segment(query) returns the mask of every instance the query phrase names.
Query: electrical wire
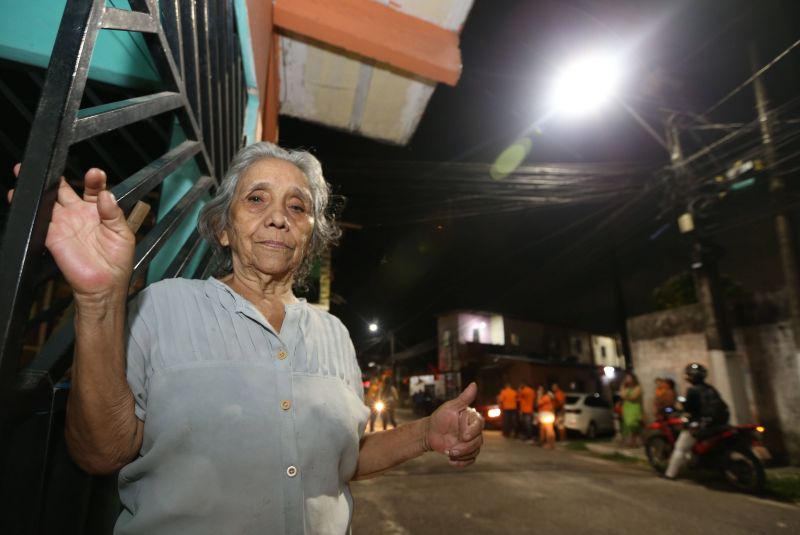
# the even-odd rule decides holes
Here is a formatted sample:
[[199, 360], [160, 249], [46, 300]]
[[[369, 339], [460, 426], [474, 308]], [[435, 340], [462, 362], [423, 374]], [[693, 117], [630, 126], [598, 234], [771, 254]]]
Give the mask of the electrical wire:
[[800, 39], [798, 39], [764, 66], [722, 98], [703, 112], [700, 116], [707, 116], [726, 102], [736, 94], [776, 64], [797, 47], [800, 46]]
[[[651, 167], [628, 164], [547, 164], [522, 166], [501, 181], [489, 177], [490, 164], [459, 163], [433, 164], [426, 162], [384, 162], [357, 165], [341, 163], [326, 174], [342, 179], [340, 186], [347, 183], [347, 178], [358, 180], [353, 195], [349, 196], [351, 208], [348, 218], [367, 225], [390, 225], [436, 221], [558, 205], [576, 205], [618, 201], [636, 194], [652, 171]], [[359, 204], [364, 204], [366, 214], [372, 214], [371, 221], [364, 221], [358, 209]]]

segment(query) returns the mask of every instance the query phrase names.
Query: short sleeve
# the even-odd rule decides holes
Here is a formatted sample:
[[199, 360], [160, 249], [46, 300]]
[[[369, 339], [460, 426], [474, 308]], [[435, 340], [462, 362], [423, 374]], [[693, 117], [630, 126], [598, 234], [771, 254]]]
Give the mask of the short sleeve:
[[352, 360], [353, 372], [353, 376], [351, 379], [352, 384], [356, 394], [364, 402], [364, 390], [362, 382], [362, 373], [356, 357], [355, 349], [348, 333], [348, 337], [347, 339], [349, 351], [349, 356]]
[[345, 360], [348, 364], [347, 369], [350, 370], [351, 375], [349, 379], [355, 393], [361, 401], [364, 401], [364, 391], [362, 383], [362, 373], [356, 355], [354, 346], [348, 330], [339, 319], [333, 316], [336, 320], [337, 326], [340, 331], [339, 335], [342, 340], [342, 344], [345, 350]]
[[153, 338], [149, 323], [153, 318], [152, 314], [148, 316], [147, 311], [151, 303], [151, 294], [146, 288], [128, 304], [126, 342], [126, 373], [127, 381], [133, 393], [135, 402], [135, 413], [138, 419], [145, 421], [150, 373], [150, 349]]

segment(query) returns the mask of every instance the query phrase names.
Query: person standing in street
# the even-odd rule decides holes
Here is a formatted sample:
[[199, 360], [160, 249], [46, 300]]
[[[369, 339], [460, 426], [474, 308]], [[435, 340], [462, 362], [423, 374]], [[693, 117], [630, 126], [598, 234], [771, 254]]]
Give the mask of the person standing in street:
[[375, 404], [379, 401], [379, 394], [381, 390], [381, 383], [376, 377], [371, 380], [370, 386], [365, 397], [365, 403], [370, 410], [369, 419], [369, 431], [374, 432], [375, 421], [376, 421], [378, 415], [378, 411]]
[[522, 439], [527, 440], [532, 440], [532, 428], [534, 407], [535, 393], [526, 381], [522, 380], [519, 392], [519, 414]]
[[544, 387], [540, 386], [537, 392], [537, 400], [539, 419], [539, 437], [540, 445], [552, 449], [555, 447], [555, 434], [554, 430], [555, 412], [555, 407], [552, 393], [544, 390]]
[[510, 382], [506, 382], [504, 387], [498, 396], [497, 401], [502, 411], [502, 416], [503, 428], [502, 432], [504, 437], [510, 437], [516, 428], [516, 419], [518, 395], [516, 390], [512, 387]]
[[622, 423], [623, 445], [630, 447], [635, 447], [639, 445], [639, 436], [642, 426], [642, 422], [643, 414], [641, 401], [642, 397], [642, 391], [638, 380], [632, 372], [626, 372], [620, 391], [620, 397], [622, 401]]
[[398, 403], [399, 403], [399, 394], [397, 388], [388, 379], [384, 383], [381, 395], [381, 398], [384, 403], [384, 411], [381, 416], [384, 431], [387, 429], [387, 424], [391, 423], [392, 427], [396, 428], [397, 426], [395, 415], [395, 411]]
[[565, 418], [566, 395], [563, 390], [561, 390], [557, 383], [552, 383], [552, 389], [555, 412], [555, 424], [558, 431], [558, 439], [563, 442], [567, 440]]

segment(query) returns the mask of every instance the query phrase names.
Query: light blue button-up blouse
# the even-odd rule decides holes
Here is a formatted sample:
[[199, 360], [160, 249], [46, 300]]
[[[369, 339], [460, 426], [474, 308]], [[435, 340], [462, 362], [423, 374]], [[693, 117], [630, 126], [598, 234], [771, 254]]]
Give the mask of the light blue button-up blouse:
[[281, 330], [277, 333], [254, 306], [214, 278], [204, 281], [176, 279], [156, 283], [141, 292], [128, 308], [127, 377], [136, 400], [136, 416], [145, 422], [141, 455], [119, 472], [119, 492], [124, 509], [114, 531], [118, 534], [343, 534], [349, 530], [353, 504], [348, 484], [356, 469], [360, 441], [370, 412], [363, 402], [361, 374], [347, 330], [338, 319], [302, 301], [288, 306]]

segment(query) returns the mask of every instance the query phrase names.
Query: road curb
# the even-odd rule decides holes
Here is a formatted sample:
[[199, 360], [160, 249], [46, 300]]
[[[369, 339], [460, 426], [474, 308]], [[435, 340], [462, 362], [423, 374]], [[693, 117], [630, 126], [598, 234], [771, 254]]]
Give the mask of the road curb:
[[585, 445], [587, 450], [600, 455], [617, 455], [639, 460], [647, 460], [644, 448], [640, 447], [636, 448], [625, 448], [616, 444], [606, 443], [591, 443], [587, 442]]

